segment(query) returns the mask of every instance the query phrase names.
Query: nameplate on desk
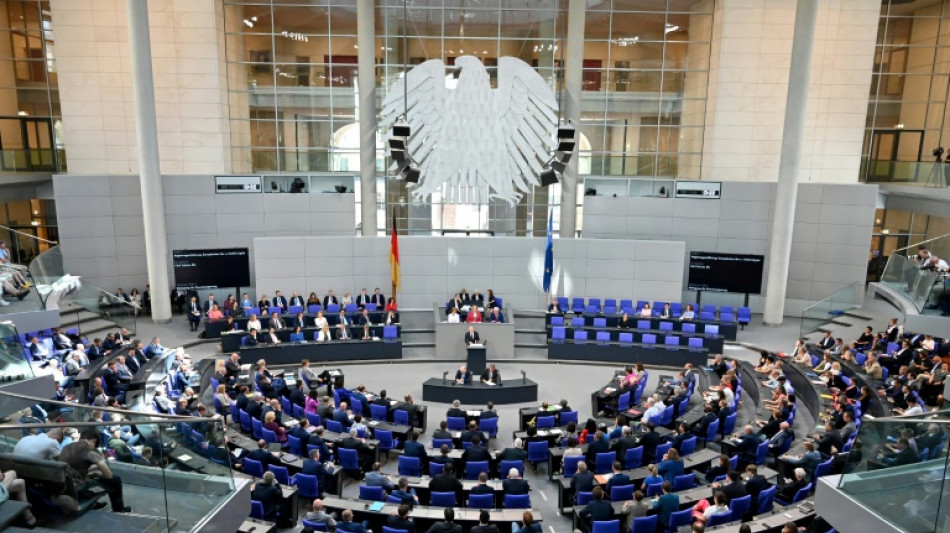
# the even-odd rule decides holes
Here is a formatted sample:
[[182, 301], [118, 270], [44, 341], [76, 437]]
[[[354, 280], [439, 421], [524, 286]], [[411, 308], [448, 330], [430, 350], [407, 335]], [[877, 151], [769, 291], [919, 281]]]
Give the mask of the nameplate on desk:
[[471, 417], [479, 416], [481, 415], [481, 411], [475, 410], [469, 410], [471, 411], [466, 411], [467, 416], [473, 416]]

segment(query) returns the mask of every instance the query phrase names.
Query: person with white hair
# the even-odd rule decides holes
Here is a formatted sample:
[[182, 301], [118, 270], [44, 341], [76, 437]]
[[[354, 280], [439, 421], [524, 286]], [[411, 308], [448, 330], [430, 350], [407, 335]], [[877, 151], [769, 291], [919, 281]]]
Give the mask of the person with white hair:
[[503, 491], [505, 495], [526, 495], [530, 491], [530, 487], [528, 481], [521, 478], [520, 471], [516, 468], [511, 468], [508, 473], [507, 479], [504, 480], [502, 484]]
[[804, 468], [798, 467], [794, 469], [794, 479], [790, 480], [785, 478], [779, 478], [779, 483], [780, 491], [775, 497], [784, 501], [792, 501], [799, 490], [808, 485], [807, 475]]
[[514, 441], [512, 446], [504, 449], [498, 456], [498, 461], [507, 460], [524, 460], [528, 457], [524, 448], [524, 444], [522, 438], [516, 438]]

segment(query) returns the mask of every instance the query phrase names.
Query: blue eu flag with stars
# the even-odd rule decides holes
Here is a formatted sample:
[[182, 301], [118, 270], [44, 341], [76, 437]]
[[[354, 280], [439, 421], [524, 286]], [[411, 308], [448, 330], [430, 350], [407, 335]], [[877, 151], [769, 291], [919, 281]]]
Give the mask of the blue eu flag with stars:
[[550, 289], [553, 270], [553, 239], [552, 235], [553, 231], [553, 209], [549, 214], [549, 222], [547, 232], [547, 238], [544, 269], [543, 284], [543, 289], [545, 293], [548, 293]]

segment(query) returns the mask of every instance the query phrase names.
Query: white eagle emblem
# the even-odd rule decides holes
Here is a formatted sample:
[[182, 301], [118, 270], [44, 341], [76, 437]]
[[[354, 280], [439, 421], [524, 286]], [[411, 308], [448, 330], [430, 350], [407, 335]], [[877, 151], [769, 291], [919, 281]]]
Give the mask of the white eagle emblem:
[[[551, 156], [551, 145], [557, 129], [557, 102], [553, 90], [532, 67], [515, 57], [501, 57], [498, 62], [497, 89], [492, 89], [488, 72], [476, 56], [463, 56], [455, 59], [455, 68], [460, 69], [455, 89], [448, 88], [445, 67], [441, 60], [435, 59], [419, 64], [407, 73], [408, 78], [394, 83], [384, 100], [382, 112], [384, 131], [389, 131], [403, 113], [413, 132], [408, 141], [409, 152], [421, 170], [420, 182], [411, 191], [416, 198], [425, 199], [435, 192], [443, 192], [445, 202], [481, 203], [495, 197], [514, 205], [538, 180], [538, 174]], [[407, 86], [408, 98], [404, 105], [404, 82]]]

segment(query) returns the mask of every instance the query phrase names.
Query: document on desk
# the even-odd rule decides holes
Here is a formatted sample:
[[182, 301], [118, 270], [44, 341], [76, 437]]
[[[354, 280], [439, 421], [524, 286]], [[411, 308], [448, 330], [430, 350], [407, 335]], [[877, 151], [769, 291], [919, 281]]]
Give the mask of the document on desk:
[[472, 348], [484, 348], [484, 344], [482, 343], [478, 343], [476, 344], [470, 344], [469, 347]]
[[187, 454], [182, 454], [178, 456], [178, 459], [183, 462], [185, 462], [189, 461], [193, 459], [193, 457]]
[[487, 381], [482, 383], [485, 385], [488, 386], [496, 386], [495, 382]]

